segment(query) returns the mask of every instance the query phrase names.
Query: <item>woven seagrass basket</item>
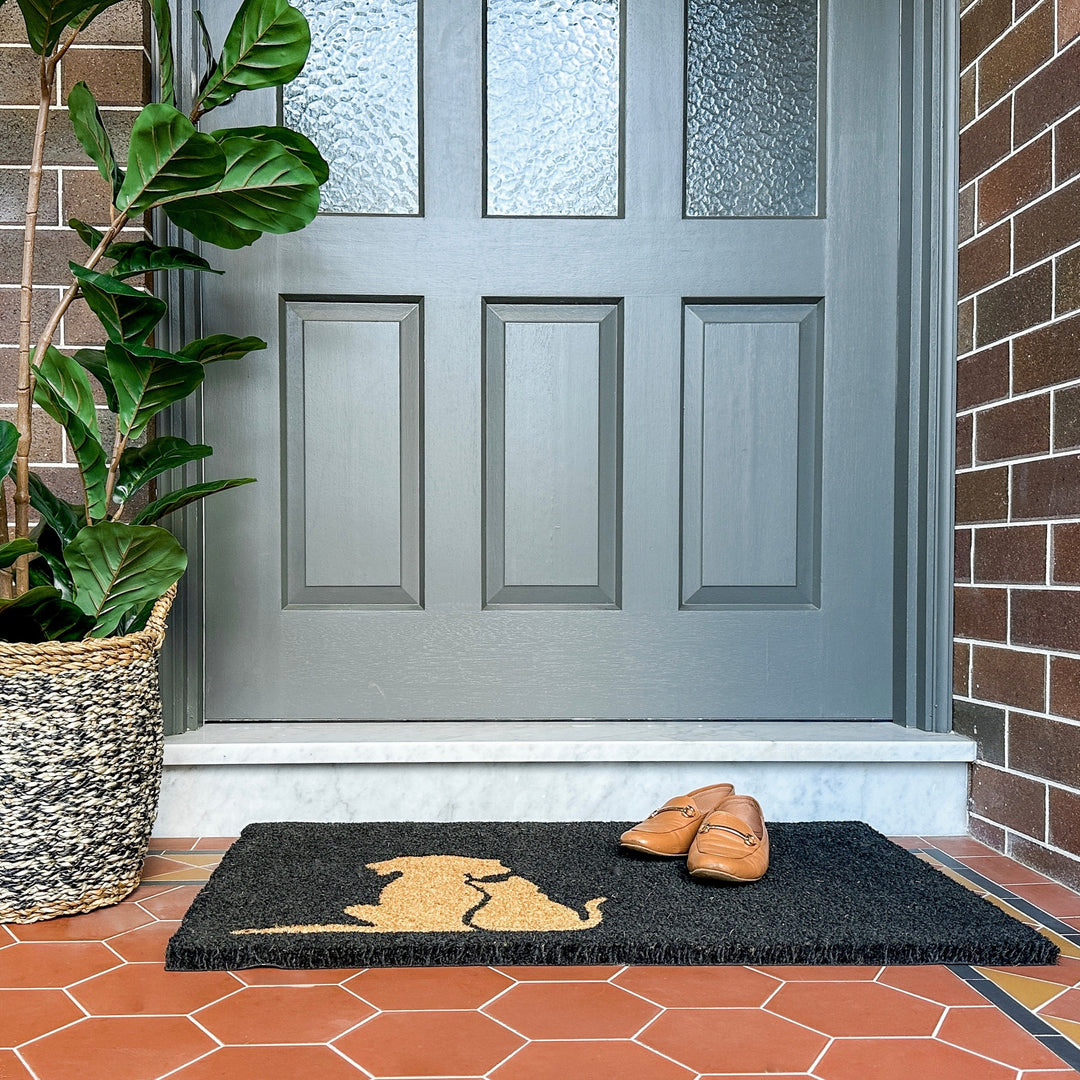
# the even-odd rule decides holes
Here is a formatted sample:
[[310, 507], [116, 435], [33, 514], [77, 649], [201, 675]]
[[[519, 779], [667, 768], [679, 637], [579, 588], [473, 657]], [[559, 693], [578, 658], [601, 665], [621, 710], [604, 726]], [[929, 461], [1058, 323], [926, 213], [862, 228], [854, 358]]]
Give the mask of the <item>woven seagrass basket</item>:
[[165, 620], [176, 591], [174, 587], [157, 602], [144, 630], [125, 636], [66, 643], [27, 644], [0, 642], [0, 922], [29, 923], [118, 903], [137, 886], [157, 808], [162, 766], [163, 736], [158, 660], [165, 633]]

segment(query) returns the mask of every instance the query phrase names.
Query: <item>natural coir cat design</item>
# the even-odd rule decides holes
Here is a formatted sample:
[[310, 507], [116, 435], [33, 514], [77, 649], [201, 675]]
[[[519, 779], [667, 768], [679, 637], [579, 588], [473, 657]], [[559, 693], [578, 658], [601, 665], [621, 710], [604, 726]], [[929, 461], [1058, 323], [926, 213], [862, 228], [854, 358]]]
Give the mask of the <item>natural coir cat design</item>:
[[516, 874], [497, 860], [444, 855], [408, 856], [366, 865], [380, 876], [394, 876], [383, 888], [377, 904], [346, 906], [344, 913], [362, 922], [353, 924], [295, 925], [233, 930], [232, 934], [441, 932], [492, 931], [578, 931], [598, 926], [602, 919], [600, 908], [606, 897], [587, 900], [584, 913], [550, 899], [535, 884]]

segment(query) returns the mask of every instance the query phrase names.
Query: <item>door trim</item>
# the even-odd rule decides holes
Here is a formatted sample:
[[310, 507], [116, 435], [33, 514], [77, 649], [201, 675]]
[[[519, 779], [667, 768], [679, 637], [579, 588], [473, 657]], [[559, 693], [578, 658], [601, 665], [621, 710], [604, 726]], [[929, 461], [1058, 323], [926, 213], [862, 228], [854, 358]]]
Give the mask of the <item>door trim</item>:
[[[955, 392], [956, 272], [959, 0], [901, 0], [901, 179], [899, 327], [898, 357], [906, 359], [905, 370], [898, 370], [895, 467], [894, 640], [897, 652], [894, 666], [893, 719], [898, 725], [932, 731], [951, 731], [952, 672], [952, 580]], [[171, 527], [188, 549], [189, 565], [172, 612], [161, 667], [166, 734], [199, 728], [203, 719], [203, 568], [208, 549], [198, 502], [177, 513]], [[200, 334], [198, 289], [191, 272], [181, 272], [163, 286], [171, 312], [163, 335], [174, 345]], [[202, 57], [191, 0], [181, 0], [176, 13], [176, 70], [196, 71]], [[161, 431], [201, 442], [202, 407], [201, 392], [166, 413]], [[158, 212], [154, 234], [176, 244], [178, 230]], [[185, 467], [173, 486], [197, 483], [202, 477], [201, 461]]]

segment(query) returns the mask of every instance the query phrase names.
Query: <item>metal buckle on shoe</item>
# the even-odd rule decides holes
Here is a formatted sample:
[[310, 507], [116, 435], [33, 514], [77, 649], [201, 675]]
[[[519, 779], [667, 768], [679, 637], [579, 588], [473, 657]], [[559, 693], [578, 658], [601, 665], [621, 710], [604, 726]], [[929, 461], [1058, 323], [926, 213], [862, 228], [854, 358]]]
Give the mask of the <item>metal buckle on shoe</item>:
[[697, 816], [699, 812], [694, 806], [688, 805], [684, 806], [665, 806], [653, 811], [649, 816], [651, 818], [665, 812], [679, 811], [685, 817], [689, 819]]
[[702, 826], [701, 831], [704, 832], [717, 829], [730, 832], [742, 838], [746, 846], [751, 847], [755, 846], [758, 842], [758, 838], [752, 833], [745, 833], [730, 826], [719, 824], [707, 823]]

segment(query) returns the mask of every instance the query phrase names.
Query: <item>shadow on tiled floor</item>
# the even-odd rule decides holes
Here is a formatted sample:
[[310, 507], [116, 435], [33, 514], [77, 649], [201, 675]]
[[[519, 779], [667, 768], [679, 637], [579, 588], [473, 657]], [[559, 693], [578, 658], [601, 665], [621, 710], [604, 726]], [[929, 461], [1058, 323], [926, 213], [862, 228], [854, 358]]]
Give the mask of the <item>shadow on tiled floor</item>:
[[1080, 1058], [1080, 896], [965, 837], [899, 839], [945, 872], [1056, 938], [1064, 953], [1058, 965], [1037, 968], [895, 967], [419, 968], [305, 972], [257, 969], [232, 973], [164, 973], [164, 945], [230, 838], [155, 840], [140, 889], [116, 908], [37, 924], [0, 927], [0, 1080], [360, 1080], [365, 1077], [486, 1078], [493, 1080], [706, 1080], [729, 1076], [758, 1080], [780, 1074], [796, 1080], [1067, 1080]]

